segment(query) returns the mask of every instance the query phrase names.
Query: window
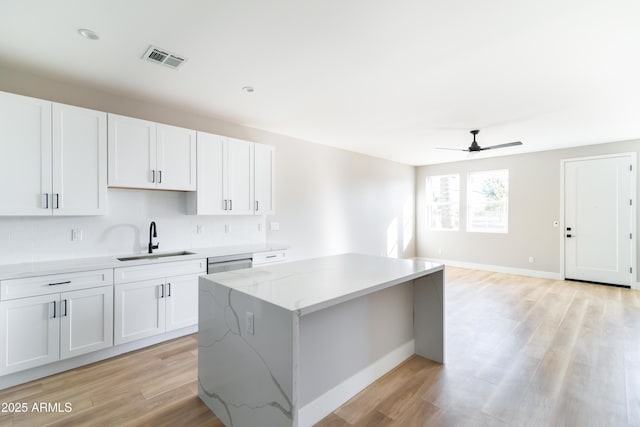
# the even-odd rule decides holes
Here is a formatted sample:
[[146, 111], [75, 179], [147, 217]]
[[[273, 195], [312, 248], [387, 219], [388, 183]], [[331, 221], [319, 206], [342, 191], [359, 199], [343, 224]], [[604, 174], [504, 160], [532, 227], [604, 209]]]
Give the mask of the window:
[[496, 170], [494, 171], [487, 171], [470, 173], [468, 177], [467, 196], [467, 231], [476, 232], [508, 233], [508, 170]]
[[427, 178], [428, 230], [459, 230], [460, 206], [460, 185], [459, 174], [451, 175], [431, 176]]

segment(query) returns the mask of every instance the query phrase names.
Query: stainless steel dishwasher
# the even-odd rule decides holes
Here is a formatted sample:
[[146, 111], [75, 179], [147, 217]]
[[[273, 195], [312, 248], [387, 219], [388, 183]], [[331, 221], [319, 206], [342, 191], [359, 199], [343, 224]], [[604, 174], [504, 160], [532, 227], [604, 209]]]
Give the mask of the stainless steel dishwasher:
[[207, 274], [229, 271], [252, 267], [252, 253], [248, 254], [243, 254], [223, 256], [208, 258], [207, 261]]

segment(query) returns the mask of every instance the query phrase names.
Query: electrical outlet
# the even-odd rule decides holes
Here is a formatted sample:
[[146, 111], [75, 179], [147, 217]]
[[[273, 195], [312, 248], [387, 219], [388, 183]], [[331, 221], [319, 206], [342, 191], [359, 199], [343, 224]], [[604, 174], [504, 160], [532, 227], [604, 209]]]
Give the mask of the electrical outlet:
[[230, 232], [230, 226], [227, 224], [225, 224], [225, 234], [229, 234]]
[[196, 228], [196, 233], [199, 234], [203, 234], [204, 230], [204, 226], [202, 225], [197, 225]]
[[80, 228], [74, 228], [73, 230], [72, 228], [71, 239], [73, 241], [81, 241], [83, 237], [83, 230]]
[[535, 258], [531, 256], [528, 258], [528, 262], [530, 263], [534, 263], [535, 262]]
[[271, 221], [270, 226], [271, 231], [278, 231], [280, 228], [279, 222], [272, 222]]
[[246, 333], [251, 334], [249, 335], [254, 335], [254, 314], [251, 312], [246, 312]]

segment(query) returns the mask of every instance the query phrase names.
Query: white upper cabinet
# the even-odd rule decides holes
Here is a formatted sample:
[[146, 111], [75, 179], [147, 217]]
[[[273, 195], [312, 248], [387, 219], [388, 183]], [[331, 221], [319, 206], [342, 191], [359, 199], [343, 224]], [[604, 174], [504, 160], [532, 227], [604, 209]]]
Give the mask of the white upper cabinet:
[[53, 103], [53, 159], [52, 164], [53, 170], [52, 211], [54, 215], [107, 215], [107, 127], [106, 113], [77, 107]]
[[275, 214], [274, 186], [275, 156], [275, 151], [274, 147], [262, 144], [254, 144], [254, 178], [255, 200], [254, 213], [260, 215]]
[[100, 112], [7, 93], [0, 92], [0, 166], [4, 179], [0, 180], [0, 192], [3, 202], [0, 206], [0, 215], [101, 215], [106, 213], [106, 114]]
[[109, 168], [108, 172], [109, 186], [145, 188], [155, 188], [156, 131], [156, 123], [148, 121], [121, 116], [113, 114], [108, 114], [108, 150]]
[[49, 206], [51, 189], [51, 102], [7, 93], [0, 92], [0, 170], [2, 174], [0, 181], [0, 193], [2, 201], [0, 205], [0, 215], [52, 215]]
[[109, 186], [118, 187], [194, 191], [196, 187], [196, 131], [113, 114], [109, 114], [108, 133], [109, 165]]
[[254, 210], [254, 156], [254, 143], [236, 139], [228, 138], [227, 145], [227, 157], [226, 161], [227, 171], [227, 188], [228, 212], [232, 214], [241, 215], [252, 215]]
[[157, 124], [157, 147], [156, 151], [157, 167], [159, 174], [157, 178], [158, 188], [169, 190], [196, 190], [196, 131], [167, 125]]
[[198, 143], [197, 170], [198, 177], [197, 181], [198, 189], [195, 195], [189, 195], [189, 212], [193, 214], [206, 215], [232, 214], [239, 215], [252, 215], [254, 208], [253, 177], [253, 143], [201, 132], [197, 132]]
[[197, 190], [195, 194], [191, 193], [187, 195], [188, 201], [188, 209], [189, 213], [202, 215], [217, 215], [226, 214], [225, 206], [228, 202], [225, 203], [227, 194], [227, 179], [225, 171], [226, 147], [226, 138], [221, 136], [202, 132], [197, 132]]

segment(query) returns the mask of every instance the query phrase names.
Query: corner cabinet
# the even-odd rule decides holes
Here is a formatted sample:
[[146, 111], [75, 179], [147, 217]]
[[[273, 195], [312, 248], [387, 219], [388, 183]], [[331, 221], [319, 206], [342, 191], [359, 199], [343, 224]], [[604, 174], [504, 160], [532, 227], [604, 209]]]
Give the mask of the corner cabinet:
[[173, 330], [198, 324], [198, 277], [206, 272], [206, 259], [119, 268], [115, 268], [115, 299], [114, 340], [116, 345], [156, 335]]
[[184, 191], [196, 191], [196, 132], [192, 130], [114, 114], [108, 114], [108, 145], [109, 159], [108, 168], [109, 186], [114, 187]]
[[0, 181], [0, 192], [3, 196], [3, 202], [0, 206], [0, 215], [31, 216], [74, 215], [103, 215], [107, 213], [107, 154], [106, 113], [8, 93], [0, 92], [0, 168], [7, 178]]
[[197, 193], [188, 195], [188, 213], [200, 215], [243, 215], [266, 214], [274, 212], [273, 197], [273, 177], [274, 151], [273, 147], [197, 131]]
[[47, 364], [113, 346], [113, 269], [101, 270], [25, 278], [0, 281], [0, 345], [3, 350], [0, 354], [0, 376]]

